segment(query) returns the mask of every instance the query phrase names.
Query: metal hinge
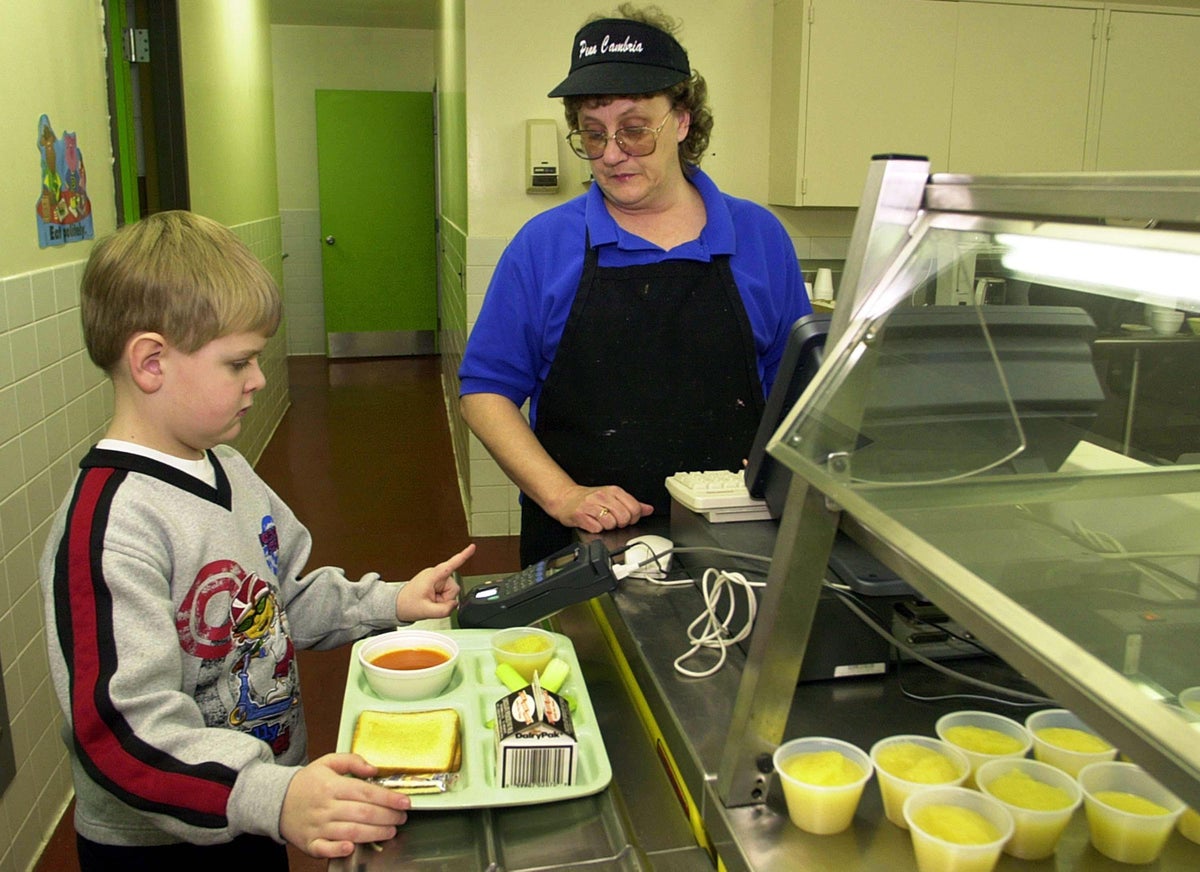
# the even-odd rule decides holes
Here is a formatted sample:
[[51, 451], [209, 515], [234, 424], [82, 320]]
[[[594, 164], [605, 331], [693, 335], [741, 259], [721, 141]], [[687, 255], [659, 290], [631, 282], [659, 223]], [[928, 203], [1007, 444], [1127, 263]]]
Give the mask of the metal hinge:
[[145, 29], [129, 28], [124, 31], [123, 48], [123, 54], [126, 61], [130, 63], [147, 63], [150, 59], [150, 44], [149, 31]]

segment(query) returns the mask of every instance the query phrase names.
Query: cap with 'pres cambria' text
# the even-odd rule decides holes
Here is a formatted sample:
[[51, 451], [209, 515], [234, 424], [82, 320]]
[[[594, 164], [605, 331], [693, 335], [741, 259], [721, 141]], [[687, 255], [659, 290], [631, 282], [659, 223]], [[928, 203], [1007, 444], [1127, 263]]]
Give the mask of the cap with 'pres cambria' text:
[[691, 71], [686, 51], [671, 35], [657, 28], [633, 20], [608, 18], [587, 23], [577, 33], [573, 44], [569, 76], [547, 95], [553, 97], [603, 95], [645, 94], [660, 91], [689, 78]]

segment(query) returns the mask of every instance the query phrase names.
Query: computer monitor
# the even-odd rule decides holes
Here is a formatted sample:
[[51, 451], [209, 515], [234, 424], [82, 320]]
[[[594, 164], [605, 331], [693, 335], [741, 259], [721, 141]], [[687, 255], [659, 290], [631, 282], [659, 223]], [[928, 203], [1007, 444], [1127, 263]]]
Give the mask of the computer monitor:
[[824, 313], [812, 313], [797, 320], [791, 328], [780, 363], [749, 453], [744, 478], [750, 495], [758, 499], [765, 499], [772, 517], [780, 517], [791, 477], [790, 471], [767, 453], [766, 446], [816, 373], [824, 358], [824, 347], [832, 315]]
[[[872, 345], [873, 361], [850, 374], [865, 403], [851, 459], [852, 475], [867, 481], [929, 480], [986, 467], [1013, 426], [1012, 409], [1016, 409], [1026, 441], [1025, 449], [995, 469], [1008, 472], [1056, 471], [1091, 425], [1105, 397], [1093, 364], [1091, 345], [1097, 331], [1089, 314], [1073, 306], [985, 306], [986, 335], [976, 309], [957, 305], [896, 309], [885, 320]], [[821, 366], [830, 317], [812, 314], [798, 320], [793, 328], [748, 458], [745, 480], [751, 495], [765, 499], [774, 517], [781, 515], [791, 473], [766, 452], [766, 445]], [[999, 358], [1005, 375], [1002, 387], [994, 359]]]

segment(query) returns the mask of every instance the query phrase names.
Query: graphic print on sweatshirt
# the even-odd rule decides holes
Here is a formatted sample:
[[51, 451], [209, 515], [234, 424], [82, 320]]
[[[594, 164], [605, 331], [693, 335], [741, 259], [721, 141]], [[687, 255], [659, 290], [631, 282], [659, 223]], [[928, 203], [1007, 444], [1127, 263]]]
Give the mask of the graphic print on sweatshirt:
[[264, 579], [231, 560], [217, 560], [202, 567], [175, 614], [181, 648], [187, 653], [202, 660], [195, 696], [208, 726], [231, 728], [246, 732], [267, 743], [277, 756], [288, 749], [299, 712], [299, 686], [293, 646], [275, 588]]

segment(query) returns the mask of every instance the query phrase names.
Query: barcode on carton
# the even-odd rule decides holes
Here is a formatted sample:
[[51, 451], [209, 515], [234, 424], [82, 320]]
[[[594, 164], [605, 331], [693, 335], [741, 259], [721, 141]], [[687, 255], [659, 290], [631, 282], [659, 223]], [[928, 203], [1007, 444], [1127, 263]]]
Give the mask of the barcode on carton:
[[578, 748], [568, 703], [555, 693], [541, 689], [536, 673], [532, 685], [510, 693], [496, 702], [494, 730], [498, 784], [502, 787], [553, 787], [573, 785], [577, 776]]
[[565, 747], [507, 747], [503, 749], [501, 768], [501, 787], [553, 787], [571, 785], [573, 781], [576, 745]]

